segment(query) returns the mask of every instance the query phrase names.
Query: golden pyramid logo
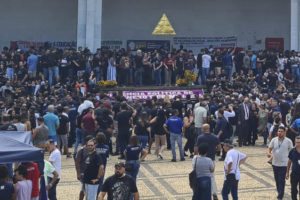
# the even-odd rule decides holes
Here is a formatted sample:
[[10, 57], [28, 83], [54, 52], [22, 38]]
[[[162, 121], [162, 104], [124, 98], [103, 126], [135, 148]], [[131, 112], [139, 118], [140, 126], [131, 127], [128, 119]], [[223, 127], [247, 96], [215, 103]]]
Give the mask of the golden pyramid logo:
[[154, 35], [176, 35], [176, 33], [165, 13], [164, 13], [161, 18], [157, 25], [152, 33]]

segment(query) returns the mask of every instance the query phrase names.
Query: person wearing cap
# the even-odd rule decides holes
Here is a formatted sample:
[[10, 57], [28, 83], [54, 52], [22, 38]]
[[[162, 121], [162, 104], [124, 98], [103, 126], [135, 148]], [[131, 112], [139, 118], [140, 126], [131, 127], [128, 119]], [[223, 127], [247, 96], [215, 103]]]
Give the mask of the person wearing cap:
[[115, 174], [111, 176], [106, 179], [103, 185], [100, 193], [98, 197], [98, 200], [103, 200], [107, 193], [108, 197], [107, 200], [116, 199], [128, 200], [132, 198], [135, 200], [139, 200], [139, 195], [137, 187], [135, 182], [131, 176], [125, 174], [125, 163], [121, 162], [119, 162], [115, 164]]
[[288, 156], [290, 151], [293, 147], [292, 141], [288, 138], [286, 136], [286, 131], [285, 127], [279, 126], [278, 129], [277, 134], [278, 136], [272, 139], [269, 145], [268, 151], [267, 154], [268, 158], [269, 158], [273, 157], [272, 162], [273, 171], [276, 184], [276, 187], [278, 194], [277, 198], [281, 200], [282, 198], [283, 200], [285, 185], [285, 179], [287, 170], [288, 160]]
[[224, 161], [224, 181], [222, 191], [222, 196], [223, 200], [228, 200], [228, 196], [230, 192], [232, 196], [233, 200], [237, 200], [238, 198], [238, 183], [241, 177], [240, 176], [240, 166], [246, 161], [247, 157], [246, 155], [242, 153], [237, 150], [233, 149], [234, 146], [229, 139], [225, 141], [224, 146], [224, 150], [226, 153], [226, 157]]

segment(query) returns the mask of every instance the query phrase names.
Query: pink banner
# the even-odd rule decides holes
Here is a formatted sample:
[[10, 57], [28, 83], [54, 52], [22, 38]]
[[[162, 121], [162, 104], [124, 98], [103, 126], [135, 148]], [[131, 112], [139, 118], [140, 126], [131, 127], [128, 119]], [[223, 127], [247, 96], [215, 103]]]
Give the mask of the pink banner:
[[185, 97], [190, 94], [191, 98], [195, 98], [195, 95], [198, 94], [203, 95], [203, 91], [199, 89], [197, 90], [166, 90], [162, 91], [158, 90], [148, 91], [123, 91], [123, 95], [126, 99], [131, 100], [135, 100], [140, 99], [144, 100], [146, 99], [150, 99], [154, 96], [155, 96], [159, 99], [161, 99], [165, 97], [165, 96], [169, 96], [169, 98], [174, 98], [174, 97], [179, 95], [183, 98], [187, 98]]

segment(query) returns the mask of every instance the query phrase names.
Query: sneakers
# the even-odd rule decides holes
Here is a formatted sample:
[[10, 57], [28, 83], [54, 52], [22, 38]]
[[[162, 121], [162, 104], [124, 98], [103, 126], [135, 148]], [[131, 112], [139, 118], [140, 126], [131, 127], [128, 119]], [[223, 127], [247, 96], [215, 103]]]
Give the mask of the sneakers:
[[158, 157], [159, 160], [163, 160], [163, 158], [161, 154], [159, 152]]
[[192, 154], [191, 153], [190, 158], [193, 158], [195, 156]]
[[171, 162], [176, 162], [176, 159], [172, 159]]
[[185, 158], [181, 158], [180, 161], [185, 161]]
[[216, 194], [213, 194], [213, 200], [218, 200], [218, 198]]

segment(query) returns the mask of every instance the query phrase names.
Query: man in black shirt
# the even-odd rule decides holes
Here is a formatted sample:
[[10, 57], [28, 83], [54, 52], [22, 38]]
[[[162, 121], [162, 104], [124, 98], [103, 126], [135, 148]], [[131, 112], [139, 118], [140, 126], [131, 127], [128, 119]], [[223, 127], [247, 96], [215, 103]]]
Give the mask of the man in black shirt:
[[139, 200], [139, 195], [136, 184], [132, 177], [125, 174], [125, 164], [123, 163], [117, 163], [115, 166], [115, 173], [113, 176], [109, 177], [105, 180], [104, 184], [98, 198], [98, 200], [103, 200], [107, 193], [108, 195], [108, 200], [127, 200], [131, 199], [132, 194], [134, 200]]
[[15, 76], [17, 77], [17, 79], [19, 84], [22, 85], [27, 78], [27, 69], [25, 69], [24, 64], [23, 60], [22, 62], [21, 60], [19, 63], [18, 70], [17, 68]]
[[[210, 133], [210, 125], [208, 124], [203, 124], [202, 127], [202, 134], [198, 136], [194, 149], [194, 154], [197, 155], [198, 153], [198, 148], [200, 145], [200, 144], [204, 143], [208, 144], [209, 148], [206, 156], [210, 158], [214, 161], [215, 161], [215, 157], [216, 151], [220, 151], [221, 147], [219, 139], [215, 134]], [[217, 200], [217, 187], [216, 182], [214, 176], [214, 175], [212, 172], [211, 181], [212, 190], [213, 198], [215, 200]]]
[[[60, 151], [64, 148], [64, 155], [66, 155], [68, 159], [69, 158], [71, 157], [70, 153], [68, 151], [68, 138], [70, 131], [70, 122], [69, 118], [67, 114], [63, 112], [63, 107], [61, 106], [57, 107], [57, 108], [59, 120], [59, 127], [57, 130], [57, 144]], [[66, 105], [65, 110], [69, 109], [68, 108]]]
[[[137, 111], [126, 103], [122, 103], [121, 106], [120, 111], [117, 115], [116, 121], [117, 119], [118, 123], [118, 127], [117, 144], [119, 144], [120, 154], [122, 155], [118, 158], [120, 159], [124, 159], [124, 155], [123, 154], [125, 149], [128, 144], [130, 134], [129, 131], [131, 124], [133, 119], [132, 118], [136, 116]], [[128, 107], [132, 110], [127, 110], [127, 108]]]
[[0, 130], [3, 131], [17, 131], [17, 127], [13, 124], [10, 122], [10, 116], [8, 115], [4, 115], [3, 117], [3, 121], [1, 126], [0, 124]]
[[96, 151], [95, 144], [95, 140], [91, 140], [87, 142], [86, 146], [89, 152], [89, 153], [85, 160], [86, 167], [84, 171], [84, 175], [83, 180], [85, 187], [86, 199], [96, 199], [99, 184], [99, 180], [104, 174], [104, 165], [103, 161], [101, 157]]
[[182, 110], [184, 107], [183, 103], [181, 101], [181, 96], [177, 96], [176, 98], [175, 96], [175, 100], [172, 105], [172, 109], [177, 109], [179, 113], [178, 117], [182, 118], [183, 120], [183, 115]]

